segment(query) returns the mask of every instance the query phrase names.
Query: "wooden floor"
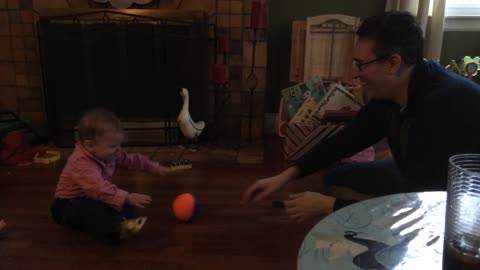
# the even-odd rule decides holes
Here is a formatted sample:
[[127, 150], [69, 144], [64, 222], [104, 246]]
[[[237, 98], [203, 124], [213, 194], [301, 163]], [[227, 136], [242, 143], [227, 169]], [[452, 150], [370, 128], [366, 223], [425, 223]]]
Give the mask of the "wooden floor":
[[[281, 154], [278, 143], [267, 143], [266, 163], [262, 165], [244, 165], [229, 163], [194, 163], [194, 169], [175, 173], [165, 178], [158, 178], [139, 173], [118, 170], [114, 176], [114, 183], [129, 191], [150, 194], [153, 198], [152, 204], [141, 212], [149, 218], [144, 229], [136, 238], [116, 246], [105, 246], [79, 233], [69, 231], [55, 224], [50, 217], [49, 206], [52, 202], [55, 185], [63, 165], [51, 166], [11, 167], [0, 167], [0, 218], [4, 218], [8, 224], [6, 229], [0, 233], [0, 269], [89, 269], [190, 269], [232, 269], [276, 269], [296, 269], [297, 252], [304, 237], [316, 221], [298, 224], [287, 219], [283, 210], [270, 207], [270, 200], [257, 205], [244, 207], [240, 203], [241, 195], [247, 185], [256, 179], [270, 175], [282, 169]], [[184, 192], [194, 193], [201, 205], [198, 219], [190, 224], [181, 223], [172, 216], [171, 205], [173, 197]], [[302, 184], [296, 184], [277, 194], [275, 198], [283, 198], [291, 192], [307, 190], [307, 182]]]

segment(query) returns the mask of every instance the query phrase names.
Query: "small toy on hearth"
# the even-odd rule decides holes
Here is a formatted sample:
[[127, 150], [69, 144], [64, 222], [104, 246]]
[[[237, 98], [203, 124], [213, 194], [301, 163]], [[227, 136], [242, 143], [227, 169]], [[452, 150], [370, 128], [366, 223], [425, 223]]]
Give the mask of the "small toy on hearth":
[[178, 219], [185, 222], [190, 222], [194, 220], [197, 215], [198, 211], [198, 203], [196, 199], [192, 194], [188, 193], [184, 193], [176, 197], [173, 202], [172, 209], [173, 213], [177, 219]]
[[190, 160], [186, 159], [184, 159], [180, 160], [174, 161], [170, 163], [170, 168], [173, 170], [180, 170], [191, 169], [192, 167], [192, 163]]

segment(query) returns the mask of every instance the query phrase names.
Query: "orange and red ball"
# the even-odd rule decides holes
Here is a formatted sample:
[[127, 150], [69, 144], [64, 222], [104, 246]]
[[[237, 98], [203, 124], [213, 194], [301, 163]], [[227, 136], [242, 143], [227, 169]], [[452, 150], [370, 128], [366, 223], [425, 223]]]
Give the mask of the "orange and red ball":
[[190, 222], [194, 220], [197, 215], [198, 211], [198, 203], [196, 199], [192, 194], [188, 193], [184, 193], [176, 197], [173, 202], [172, 206], [172, 210], [176, 218], [182, 221], [186, 222]]

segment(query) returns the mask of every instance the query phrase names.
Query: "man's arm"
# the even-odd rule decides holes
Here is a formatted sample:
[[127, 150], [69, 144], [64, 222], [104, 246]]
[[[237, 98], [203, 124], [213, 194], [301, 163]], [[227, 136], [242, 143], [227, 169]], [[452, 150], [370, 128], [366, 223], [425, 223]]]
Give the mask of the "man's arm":
[[295, 166], [299, 168], [301, 172], [301, 176], [306, 176], [320, 169], [323, 169], [344, 158], [352, 155], [374, 144], [386, 136], [391, 120], [392, 110], [395, 108], [393, 104], [384, 102], [378, 102], [372, 101], [362, 108], [357, 117], [345, 128], [330, 138], [323, 141], [314, 147], [304, 156], [296, 162]]

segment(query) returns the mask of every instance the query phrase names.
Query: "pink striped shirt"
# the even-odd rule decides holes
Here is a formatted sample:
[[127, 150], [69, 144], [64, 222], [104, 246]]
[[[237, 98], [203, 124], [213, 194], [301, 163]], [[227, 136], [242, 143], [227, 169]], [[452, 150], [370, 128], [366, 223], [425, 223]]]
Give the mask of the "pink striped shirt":
[[159, 167], [158, 163], [150, 160], [145, 156], [138, 154], [129, 154], [122, 150], [118, 151], [116, 158], [106, 162], [97, 159], [90, 153], [79, 143], [77, 143], [73, 152], [70, 156], [60, 176], [55, 193], [55, 198], [68, 198], [87, 197], [104, 202], [119, 210], [123, 208], [128, 192], [119, 188], [111, 182], [112, 176], [117, 166], [129, 169], [144, 171], [152, 173]]

